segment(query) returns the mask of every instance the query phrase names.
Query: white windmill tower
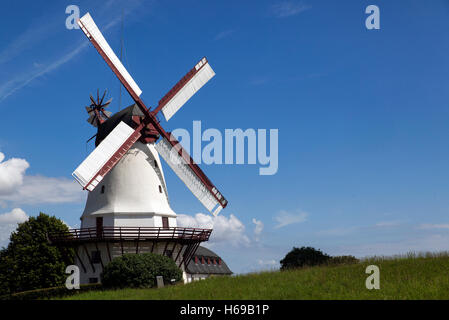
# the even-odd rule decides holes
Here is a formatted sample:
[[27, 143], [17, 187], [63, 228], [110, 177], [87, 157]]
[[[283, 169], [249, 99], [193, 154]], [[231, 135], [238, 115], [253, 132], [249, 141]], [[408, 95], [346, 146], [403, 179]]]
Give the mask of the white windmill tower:
[[158, 106], [152, 110], [146, 107], [140, 96], [142, 92], [110, 47], [88, 12], [78, 22], [80, 27], [135, 101], [135, 104], [113, 115], [104, 109], [109, 105], [110, 101], [103, 104], [104, 94], [101, 100], [98, 93], [96, 102], [91, 95], [92, 104], [86, 108], [90, 116], [87, 121], [98, 128], [96, 139], [96, 148], [79, 166], [73, 173], [74, 178], [89, 192], [85, 208], [81, 218], [81, 229], [73, 229], [67, 234], [53, 234], [49, 237], [54, 243], [72, 245], [76, 248], [76, 263], [83, 269], [81, 283], [96, 282], [105, 264], [116, 256], [128, 252], [154, 252], [170, 256], [183, 269], [195, 252], [201, 241], [207, 241], [212, 229], [177, 228], [176, 214], [169, 205], [166, 185], [159, 154], [177, 175], [208, 210], [214, 215], [227, 206], [227, 201], [171, 133], [164, 130], [156, 116], [161, 110], [167, 121], [215, 74], [205, 57], [194, 66], [159, 102]]

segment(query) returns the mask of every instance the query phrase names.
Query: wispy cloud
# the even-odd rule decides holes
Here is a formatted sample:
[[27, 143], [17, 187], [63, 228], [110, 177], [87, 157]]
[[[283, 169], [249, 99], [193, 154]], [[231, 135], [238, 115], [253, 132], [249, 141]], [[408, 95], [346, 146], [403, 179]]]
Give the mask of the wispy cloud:
[[311, 6], [305, 4], [301, 1], [283, 1], [273, 5], [271, 8], [274, 15], [279, 18], [283, 18], [296, 15], [301, 13], [311, 8]]
[[396, 220], [394, 221], [382, 221], [375, 224], [375, 227], [382, 228], [395, 227], [400, 225], [400, 221], [396, 221]]
[[35, 65], [33, 66], [34, 68], [25, 72], [15, 76], [4, 84], [0, 86], [0, 102], [13, 94], [24, 87], [37, 78], [41, 77], [57, 69], [74, 58], [78, 54], [85, 48], [86, 48], [89, 42], [85, 41], [80, 43], [78, 47], [60, 57], [55, 61], [47, 65], [39, 68]]
[[31, 48], [44, 40], [53, 33], [53, 31], [60, 22], [61, 21], [55, 20], [44, 20], [34, 24], [17, 37], [2, 50], [0, 52], [0, 65], [4, 64], [10, 61], [20, 54], [25, 50]]
[[[63, 54], [52, 59], [51, 62], [45, 63], [41, 62], [32, 64], [30, 68], [22, 72], [17, 74], [0, 86], [0, 103], [4, 100], [21, 89], [25, 87], [34, 80], [56, 70], [76, 57], [83, 50], [89, 45], [88, 39], [84, 39], [75, 46], [69, 49]], [[0, 53], [0, 64], [4, 63], [11, 60], [24, 50], [40, 44], [45, 38], [50, 30], [54, 28], [55, 24], [61, 22], [53, 20], [46, 23], [37, 28], [30, 28], [20, 35]], [[121, 12], [115, 14], [104, 27], [100, 28], [103, 33], [118, 24], [122, 17]], [[141, 1], [131, 1], [131, 4], [128, 4], [124, 12], [124, 16], [128, 15], [140, 5]], [[111, 9], [115, 9], [113, 4], [117, 5], [118, 1], [111, 0], [104, 6]], [[107, 14], [104, 11], [101, 15]]]
[[219, 33], [215, 36], [214, 40], [220, 40], [229, 36], [233, 34], [236, 31], [233, 29], [228, 29], [230, 30], [226, 30]]
[[267, 76], [258, 76], [250, 79], [250, 82], [249, 80], [250, 85], [257, 86], [263, 85], [269, 82], [270, 80], [271, 79]]
[[301, 223], [305, 221], [308, 215], [308, 213], [298, 210], [300, 211], [294, 212], [290, 212], [283, 210], [282, 209], [274, 218], [274, 219], [277, 223], [277, 224], [274, 229], [277, 229], [293, 224]]
[[254, 222], [255, 227], [254, 232], [255, 236], [255, 240], [258, 241], [259, 241], [260, 236], [264, 228], [264, 223], [263, 225], [262, 221], [258, 220], [254, 218], [252, 220], [253, 224]]
[[419, 229], [449, 229], [449, 224], [421, 224], [419, 227]]
[[86, 194], [74, 180], [62, 177], [30, 176], [25, 176], [22, 184], [15, 189], [14, 192], [4, 195], [0, 195], [0, 204], [28, 205], [45, 204], [72, 203], [80, 203], [85, 200]]

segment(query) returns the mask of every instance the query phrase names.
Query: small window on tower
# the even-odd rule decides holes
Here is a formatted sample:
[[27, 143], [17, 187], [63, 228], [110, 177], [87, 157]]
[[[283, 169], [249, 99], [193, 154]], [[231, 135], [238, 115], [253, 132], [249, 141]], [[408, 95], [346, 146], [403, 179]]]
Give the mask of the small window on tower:
[[155, 168], [158, 168], [158, 164], [156, 160], [154, 160], [154, 164]]
[[103, 194], [105, 191], [105, 187], [103, 184], [101, 188], [101, 193]]
[[92, 251], [92, 263], [100, 263], [101, 261], [101, 252], [99, 251]]
[[160, 184], [159, 187], [159, 192], [162, 193], [162, 188]]
[[169, 227], [169, 222], [168, 217], [162, 217], [162, 228], [164, 229], [168, 229]]

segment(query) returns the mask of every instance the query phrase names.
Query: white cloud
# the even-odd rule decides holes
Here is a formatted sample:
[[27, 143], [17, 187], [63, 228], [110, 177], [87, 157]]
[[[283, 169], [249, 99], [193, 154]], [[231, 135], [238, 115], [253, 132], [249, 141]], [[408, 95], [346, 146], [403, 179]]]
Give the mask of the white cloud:
[[205, 245], [213, 245], [217, 244], [224, 245], [230, 244], [233, 246], [238, 246], [242, 245], [247, 246], [250, 242], [249, 238], [245, 234], [245, 227], [241, 221], [235, 216], [232, 213], [228, 219], [224, 214], [216, 217], [206, 214], [198, 213], [194, 216], [182, 214], [178, 214], [177, 219], [178, 226], [183, 227], [209, 228], [213, 229], [210, 239]]
[[29, 176], [25, 175], [25, 171], [29, 167], [29, 163], [24, 159], [13, 158], [3, 161], [5, 158], [4, 154], [0, 152], [0, 205], [12, 204], [17, 205], [29, 204], [56, 203], [69, 203], [80, 202], [85, 199], [85, 193], [74, 180], [66, 178], [60, 178], [40, 176]]
[[283, 1], [272, 6], [272, 11], [276, 17], [281, 18], [296, 15], [305, 11], [311, 8], [311, 6], [305, 5], [301, 0], [300, 2], [294, 1]]
[[15, 208], [10, 212], [0, 214], [0, 247], [6, 246], [9, 241], [10, 234], [17, 228], [17, 224], [28, 220], [29, 217], [27, 215], [23, 210], [19, 208]]
[[264, 225], [261, 221], [254, 218], [253, 217], [252, 221], [255, 225], [254, 233], [256, 237], [256, 241], [258, 241], [261, 233], [263, 231]]
[[29, 219], [28, 218], [27, 214], [21, 209], [20, 208], [16, 208], [11, 211], [11, 212], [0, 214], [0, 224], [3, 224], [20, 223], [25, 221]]
[[22, 185], [24, 176], [26, 170], [29, 166], [28, 162], [24, 159], [12, 158], [6, 161], [3, 161], [5, 158], [4, 154], [0, 152], [0, 196], [5, 195], [11, 194], [16, 188]]
[[78, 184], [74, 180], [62, 177], [57, 178], [53, 177], [37, 176], [25, 176], [22, 184], [15, 189], [14, 192], [4, 195], [0, 194], [0, 202], [12, 203], [18, 205], [24, 205], [22, 204], [32, 205], [46, 203], [75, 203], [84, 201], [86, 194]]
[[274, 218], [274, 220], [278, 223], [275, 227], [276, 229], [284, 227], [288, 225], [299, 223], [305, 222], [308, 215], [306, 212], [299, 211], [295, 213], [291, 213], [287, 211], [283, 210], [282, 209]]

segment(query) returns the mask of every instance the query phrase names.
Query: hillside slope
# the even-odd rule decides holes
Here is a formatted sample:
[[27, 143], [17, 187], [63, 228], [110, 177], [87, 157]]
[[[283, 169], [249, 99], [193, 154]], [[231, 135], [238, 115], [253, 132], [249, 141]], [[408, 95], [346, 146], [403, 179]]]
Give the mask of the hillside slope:
[[[283, 272], [276, 271], [230, 277], [212, 278], [184, 285], [178, 285], [161, 289], [131, 289], [96, 291], [76, 294], [65, 299], [177, 299], [214, 299], [218, 300], [225, 299], [449, 299], [449, 257], [445, 255], [433, 257], [414, 257], [395, 259], [372, 259], [358, 264], [338, 266], [323, 266]], [[365, 273], [366, 267], [372, 264], [377, 265], [380, 269], [380, 290], [368, 290], [365, 286], [366, 279], [369, 275]]]

